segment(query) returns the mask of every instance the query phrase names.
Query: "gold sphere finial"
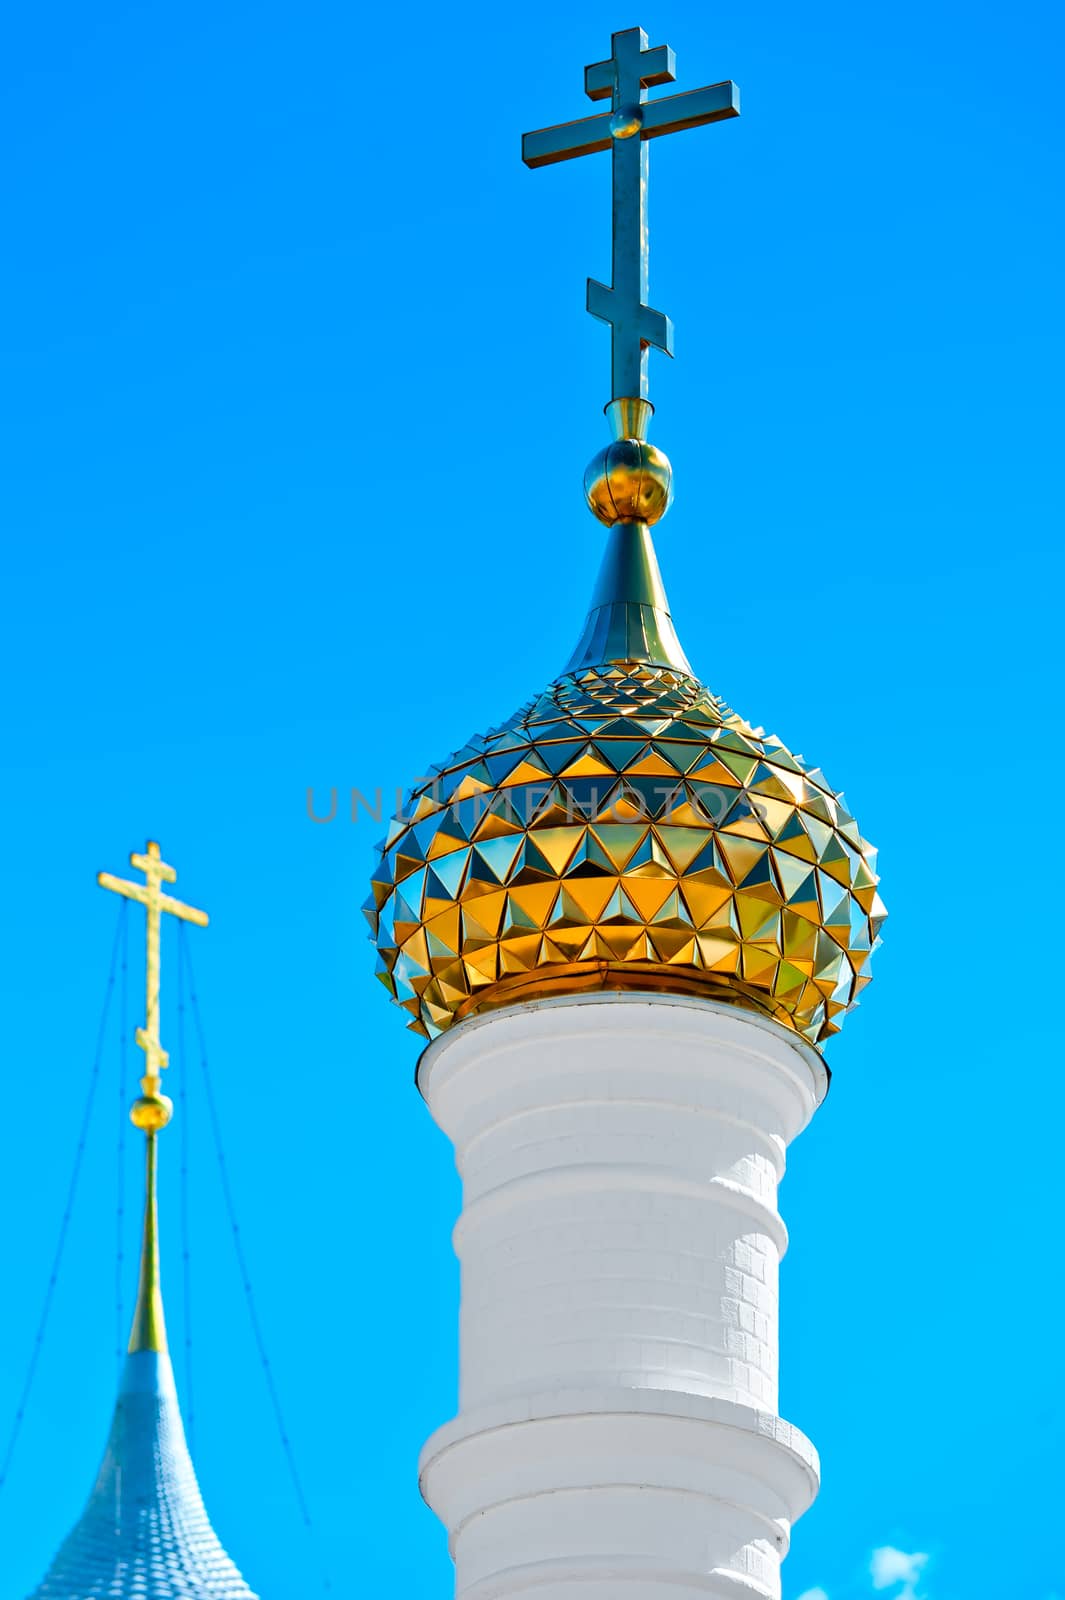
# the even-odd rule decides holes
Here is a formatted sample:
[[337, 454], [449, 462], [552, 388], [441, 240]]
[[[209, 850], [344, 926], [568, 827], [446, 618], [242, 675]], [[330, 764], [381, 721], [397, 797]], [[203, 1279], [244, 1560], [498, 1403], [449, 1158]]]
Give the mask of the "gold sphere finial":
[[160, 1093], [157, 1086], [149, 1080], [142, 1080], [142, 1094], [132, 1105], [130, 1111], [130, 1119], [134, 1126], [147, 1134], [157, 1133], [170, 1122], [173, 1112], [173, 1101], [168, 1097]]
[[624, 140], [639, 134], [644, 122], [643, 106], [637, 103], [625, 106], [613, 113], [610, 119], [609, 127], [611, 138]]
[[659, 521], [668, 509], [672, 499], [672, 467], [664, 453], [646, 441], [646, 432], [654, 407], [643, 398], [613, 399], [606, 408], [614, 436], [613, 442], [598, 453], [589, 464], [584, 475], [584, 490], [587, 503], [598, 520], [609, 528], [620, 522], [642, 522], [650, 526]]

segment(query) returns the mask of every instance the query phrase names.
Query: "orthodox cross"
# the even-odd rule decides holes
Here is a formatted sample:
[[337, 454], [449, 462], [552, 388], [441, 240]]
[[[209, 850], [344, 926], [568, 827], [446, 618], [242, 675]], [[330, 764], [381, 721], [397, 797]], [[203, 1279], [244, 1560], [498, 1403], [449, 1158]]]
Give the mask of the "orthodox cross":
[[175, 883], [177, 874], [174, 868], [162, 860], [158, 843], [149, 840], [145, 854], [131, 853], [130, 864], [145, 875], [146, 882], [141, 884], [101, 871], [96, 880], [103, 887], [144, 905], [146, 909], [146, 1014], [145, 1027], [136, 1029], [136, 1042], [145, 1051], [146, 1075], [143, 1085], [146, 1095], [158, 1094], [162, 1069], [167, 1065], [168, 1057], [160, 1042], [159, 1026], [161, 915], [167, 913], [202, 927], [208, 925], [208, 915], [162, 891], [161, 883]]
[[739, 115], [738, 87], [730, 81], [648, 102], [646, 90], [675, 80], [675, 56], [670, 46], [648, 47], [647, 33], [638, 27], [613, 34], [611, 58], [585, 68], [585, 92], [591, 100], [611, 99], [611, 110], [523, 135], [522, 157], [528, 167], [537, 167], [605, 150], [612, 151], [613, 223], [612, 286], [588, 279], [587, 311], [612, 327], [612, 399], [647, 398], [647, 349], [653, 346], [672, 356], [673, 331], [670, 318], [648, 306], [648, 243], [647, 220], [648, 154], [646, 140]]

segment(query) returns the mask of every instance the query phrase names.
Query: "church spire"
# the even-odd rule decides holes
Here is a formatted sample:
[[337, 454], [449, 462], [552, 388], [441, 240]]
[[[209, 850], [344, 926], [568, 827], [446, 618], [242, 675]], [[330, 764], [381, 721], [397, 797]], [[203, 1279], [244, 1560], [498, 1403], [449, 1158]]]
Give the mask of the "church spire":
[[164, 912], [205, 927], [208, 915], [162, 892], [161, 885], [176, 880], [175, 870], [162, 860], [159, 845], [150, 841], [144, 854], [131, 854], [131, 864], [146, 875], [143, 884], [99, 873], [100, 885], [146, 906], [146, 1014], [135, 1038], [146, 1054], [140, 1094], [130, 1110], [131, 1122], [145, 1134], [146, 1186], [139, 1283], [129, 1342], [107, 1446], [89, 1502], [30, 1600], [157, 1600], [180, 1596], [182, 1600], [257, 1600], [210, 1525], [189, 1454], [167, 1344], [161, 1285], [157, 1185], [158, 1136], [172, 1118], [173, 1104], [161, 1090], [161, 1074], [169, 1062], [160, 1040], [161, 918]]

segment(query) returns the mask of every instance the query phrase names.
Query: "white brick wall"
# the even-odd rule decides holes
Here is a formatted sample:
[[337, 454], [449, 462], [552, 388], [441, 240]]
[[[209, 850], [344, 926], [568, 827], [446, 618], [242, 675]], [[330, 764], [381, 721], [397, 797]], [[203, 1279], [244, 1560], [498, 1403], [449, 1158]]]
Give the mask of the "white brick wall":
[[776, 1025], [711, 1001], [611, 993], [512, 1007], [455, 1028], [425, 1051], [418, 1079], [433, 1115], [455, 1144], [465, 1203], [453, 1236], [462, 1271], [460, 1416], [430, 1440], [423, 1457], [423, 1493], [448, 1525], [462, 1600], [501, 1600], [533, 1586], [538, 1600], [685, 1600], [686, 1595], [779, 1595], [779, 1565], [793, 1521], [816, 1493], [816, 1458], [807, 1442], [777, 1418], [778, 1268], [787, 1239], [775, 1202], [787, 1144], [810, 1118], [827, 1082], [817, 1053]]

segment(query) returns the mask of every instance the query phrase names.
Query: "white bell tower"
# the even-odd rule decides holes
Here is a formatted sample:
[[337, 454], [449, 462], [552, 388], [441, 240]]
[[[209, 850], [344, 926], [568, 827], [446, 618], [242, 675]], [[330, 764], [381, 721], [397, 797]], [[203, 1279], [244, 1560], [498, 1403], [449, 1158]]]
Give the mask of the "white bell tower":
[[810, 1442], [778, 1414], [778, 1267], [788, 1237], [776, 1203], [787, 1148], [826, 1093], [827, 1073], [816, 1051], [778, 1025], [710, 1000], [606, 993], [532, 1002], [463, 1023], [428, 1047], [418, 1081], [433, 1116], [454, 1143], [464, 1206], [453, 1236], [462, 1274], [460, 1412], [428, 1440], [421, 1459], [422, 1494], [448, 1527], [458, 1600], [732, 1600], [777, 1597], [792, 1526], [818, 1492], [818, 1461]]

